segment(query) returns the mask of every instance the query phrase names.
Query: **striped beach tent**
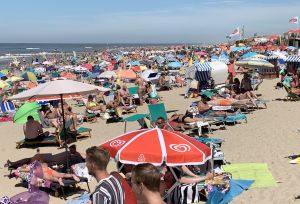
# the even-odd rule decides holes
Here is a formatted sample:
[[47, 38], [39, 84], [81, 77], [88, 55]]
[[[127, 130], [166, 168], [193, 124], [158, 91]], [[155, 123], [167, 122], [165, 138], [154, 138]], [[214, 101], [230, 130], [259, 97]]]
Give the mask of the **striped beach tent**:
[[206, 63], [196, 63], [195, 65], [196, 69], [195, 78], [197, 81], [202, 82], [200, 81], [204, 82], [208, 81], [209, 77], [210, 77], [212, 68], [208, 62], [204, 62]]
[[288, 56], [286, 60], [286, 62], [300, 62], [300, 56], [294, 55], [290, 55], [292, 56]]

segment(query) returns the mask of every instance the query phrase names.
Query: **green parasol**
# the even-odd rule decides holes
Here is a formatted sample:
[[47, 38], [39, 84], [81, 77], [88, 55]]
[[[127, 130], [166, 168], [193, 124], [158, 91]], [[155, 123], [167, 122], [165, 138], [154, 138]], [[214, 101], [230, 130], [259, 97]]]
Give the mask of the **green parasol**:
[[26, 103], [19, 108], [15, 115], [13, 121], [15, 122], [13, 123], [23, 124], [27, 122], [27, 117], [31, 115], [36, 121], [40, 121], [38, 110], [41, 108], [39, 104], [37, 102], [33, 102], [31, 103]]

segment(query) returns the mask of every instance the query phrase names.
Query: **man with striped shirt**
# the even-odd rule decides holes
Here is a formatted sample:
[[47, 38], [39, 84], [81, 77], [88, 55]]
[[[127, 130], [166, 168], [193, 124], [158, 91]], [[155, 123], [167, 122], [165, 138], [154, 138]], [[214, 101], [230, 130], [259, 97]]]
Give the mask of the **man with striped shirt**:
[[101, 147], [94, 147], [87, 148], [86, 153], [86, 159], [87, 167], [89, 171], [89, 174], [93, 175], [96, 179], [98, 183], [94, 192], [90, 195], [90, 199], [93, 204], [124, 204], [124, 192], [121, 184], [119, 180], [107, 172], [107, 166], [109, 162], [110, 157], [109, 153], [105, 148]]

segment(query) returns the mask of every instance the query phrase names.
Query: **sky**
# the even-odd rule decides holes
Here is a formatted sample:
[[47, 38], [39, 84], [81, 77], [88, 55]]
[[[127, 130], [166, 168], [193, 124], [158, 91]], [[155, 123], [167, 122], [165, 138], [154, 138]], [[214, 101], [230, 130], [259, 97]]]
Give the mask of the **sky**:
[[245, 26], [245, 37], [251, 37], [255, 33], [262, 35], [281, 34], [290, 29], [296, 29], [296, 25], [287, 22], [291, 17], [300, 15], [300, 0], [185, 0], [109, 0], [105, 1], [99, 0], [1, 0], [0, 13], [0, 43], [213, 43], [226, 41], [225, 37], [232, 32], [235, 28]]

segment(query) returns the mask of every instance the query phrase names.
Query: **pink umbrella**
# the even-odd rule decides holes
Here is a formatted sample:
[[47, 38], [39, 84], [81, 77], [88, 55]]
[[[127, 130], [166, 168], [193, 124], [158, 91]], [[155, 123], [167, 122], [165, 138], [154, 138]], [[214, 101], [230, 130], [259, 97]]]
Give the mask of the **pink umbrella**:
[[87, 64], [82, 65], [82, 67], [84, 67], [88, 69], [88, 70], [92, 70], [93, 66], [92, 65], [87, 63]]
[[204, 56], [209, 54], [206, 52], [200, 51], [202, 52], [196, 52], [195, 54], [200, 56]]

